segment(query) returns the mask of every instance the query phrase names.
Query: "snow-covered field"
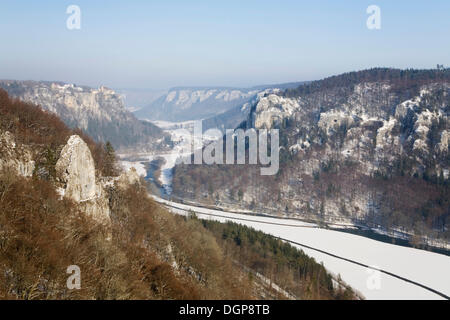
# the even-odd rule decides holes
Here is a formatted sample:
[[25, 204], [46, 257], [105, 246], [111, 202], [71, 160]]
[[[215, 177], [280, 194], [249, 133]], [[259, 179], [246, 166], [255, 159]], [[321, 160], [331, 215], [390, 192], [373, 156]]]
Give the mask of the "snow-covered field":
[[[450, 296], [450, 257], [417, 249], [388, 244], [360, 236], [342, 232], [316, 228], [311, 224], [295, 220], [279, 219], [238, 214], [186, 205], [167, 201], [160, 198], [154, 197], [158, 202], [168, 204], [174, 207], [167, 207], [173, 212], [179, 214], [186, 214], [187, 210], [193, 210], [200, 218], [217, 220], [221, 222], [232, 221], [243, 224], [272, 235], [296, 242], [374, 267], [387, 271], [402, 277], [416, 282]], [[344, 281], [361, 293], [368, 299], [442, 299], [442, 297], [426, 289], [419, 286], [380, 272], [306, 248], [298, 246], [307, 254], [323, 264], [331, 273], [339, 274]]]

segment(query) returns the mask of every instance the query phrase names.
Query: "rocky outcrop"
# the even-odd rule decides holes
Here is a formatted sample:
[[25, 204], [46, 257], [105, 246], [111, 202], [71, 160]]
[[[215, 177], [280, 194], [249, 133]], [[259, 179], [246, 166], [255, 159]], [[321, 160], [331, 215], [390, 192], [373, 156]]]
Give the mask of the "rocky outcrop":
[[62, 150], [58, 161], [55, 168], [60, 181], [64, 183], [65, 195], [77, 202], [86, 201], [95, 198], [97, 195], [97, 189], [94, 160], [87, 145], [79, 136], [74, 135], [69, 138], [67, 143]]
[[55, 166], [56, 173], [60, 186], [58, 190], [61, 196], [68, 198], [79, 204], [84, 211], [98, 221], [104, 223], [108, 223], [110, 213], [108, 200], [104, 188], [99, 182], [96, 177], [95, 164], [88, 146], [78, 135], [74, 135], [69, 138], [67, 143], [62, 150], [60, 157]]
[[24, 177], [31, 177], [33, 173], [35, 166], [35, 162], [33, 159], [33, 153], [31, 148], [25, 145], [17, 144], [15, 140], [13, 135], [8, 131], [2, 132], [0, 130], [0, 170], [13, 170], [17, 174]]
[[259, 129], [265, 128], [269, 129], [276, 125], [279, 125], [283, 119], [292, 116], [293, 113], [299, 106], [297, 99], [293, 99], [281, 97], [275, 94], [269, 94], [268, 96], [260, 99], [256, 106], [256, 109], [253, 116], [253, 127]]
[[124, 189], [131, 185], [139, 184], [141, 179], [139, 175], [134, 167], [131, 167], [128, 171], [124, 171], [118, 178], [116, 182], [116, 184], [119, 188]]
[[[55, 187], [61, 198], [69, 199], [76, 203], [80, 211], [92, 217], [97, 221], [103, 224], [110, 224], [110, 213], [108, 188], [120, 188], [124, 189], [131, 185], [140, 183], [140, 177], [134, 168], [128, 171], [123, 173], [118, 177], [110, 177], [106, 178], [98, 176], [95, 166], [95, 163], [88, 145], [77, 135], [72, 135], [64, 146], [63, 146], [58, 159], [54, 167], [56, 176]], [[25, 177], [29, 177], [33, 176], [35, 169], [35, 153], [39, 154], [40, 146], [29, 146], [16, 142], [14, 137], [11, 133], [7, 132], [0, 132], [0, 149], [1, 153], [0, 162], [0, 170], [11, 170], [16, 174]]]

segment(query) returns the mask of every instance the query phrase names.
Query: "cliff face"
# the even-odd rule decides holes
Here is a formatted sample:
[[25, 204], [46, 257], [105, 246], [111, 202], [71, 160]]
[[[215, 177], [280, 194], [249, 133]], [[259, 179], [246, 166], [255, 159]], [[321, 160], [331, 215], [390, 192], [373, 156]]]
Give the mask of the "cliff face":
[[269, 94], [268, 96], [260, 98], [256, 105], [255, 111], [250, 115], [251, 119], [249, 126], [255, 128], [260, 129], [264, 128], [269, 129], [275, 126], [280, 125], [284, 118], [290, 117], [296, 109], [300, 108], [297, 100], [295, 99], [290, 99], [279, 96], [275, 94]]
[[353, 222], [364, 225], [408, 232], [425, 232], [428, 226], [430, 234], [448, 237], [449, 197], [449, 184], [450, 81], [449, 72], [436, 76], [434, 71], [413, 71], [410, 78], [403, 74], [391, 79], [397, 74], [397, 70], [382, 70], [386, 74], [379, 75], [377, 70], [339, 76], [299, 87], [299, 89], [262, 96], [255, 102], [247, 119], [247, 128], [278, 128], [280, 132], [280, 171], [276, 176], [263, 178], [250, 165], [243, 168], [236, 166], [202, 166], [200, 170], [194, 166], [176, 166], [174, 181], [174, 194], [203, 201], [242, 206], [290, 216], [301, 216], [328, 221]]
[[6, 131], [2, 132], [0, 129], [0, 170], [11, 170], [17, 174], [24, 177], [28, 177], [32, 176], [35, 166], [35, 162], [33, 159], [33, 153], [32, 149], [26, 146], [16, 143], [14, 136], [10, 132]]
[[[100, 223], [110, 223], [110, 211], [108, 197], [104, 185], [114, 185], [114, 178], [109, 178], [110, 181], [103, 180], [99, 177], [95, 167], [94, 160], [87, 144], [78, 135], [72, 135], [65, 146], [63, 147], [55, 166], [56, 177], [55, 188], [61, 196], [71, 200], [77, 204], [81, 211], [91, 216]], [[1, 152], [0, 163], [0, 171], [9, 171], [19, 176], [31, 178], [35, 172], [35, 159], [39, 153], [39, 147], [16, 142], [15, 138], [10, 132], [0, 132], [0, 148]], [[131, 173], [124, 173], [121, 178], [120, 183], [116, 183], [117, 187], [125, 188], [129, 185], [137, 182]]]
[[[320, 130], [328, 137], [336, 136], [341, 128], [350, 136], [343, 137], [341, 149], [346, 147], [347, 158], [354, 154], [354, 137], [364, 133], [365, 129], [371, 126], [375, 126], [372, 131], [375, 135], [374, 148], [381, 151], [389, 145], [396, 145], [403, 144], [403, 148], [398, 149], [396, 153], [408, 152], [415, 150], [437, 156], [439, 152], [448, 152], [448, 99], [450, 88], [449, 83], [439, 84], [431, 84], [421, 87], [419, 93], [410, 99], [402, 101], [400, 96], [391, 93], [391, 89], [388, 84], [376, 83], [365, 83], [354, 87], [353, 92], [342, 101], [336, 101], [336, 105], [331, 106], [327, 99], [339, 99], [333, 93], [325, 98], [314, 96], [294, 98], [284, 98], [273, 94], [259, 100], [251, 117], [251, 127], [262, 128], [281, 127], [283, 120], [295, 122], [286, 127], [290, 140], [302, 138], [310, 140], [311, 132], [316, 128]], [[419, 160], [425, 156], [416, 155], [415, 159]], [[438, 137], [439, 141], [429, 140]], [[438, 164], [438, 170], [443, 168]], [[368, 105], [367, 99], [371, 101]], [[360, 135], [359, 139], [364, 140]]]
[[352, 91], [344, 95], [329, 90], [314, 94], [291, 98], [281, 97], [273, 94], [263, 98], [258, 102], [251, 116], [251, 126], [257, 128], [281, 128], [286, 138], [283, 146], [295, 154], [299, 152], [305, 153], [308, 149], [318, 146], [324, 150], [328, 149], [327, 157], [337, 153], [339, 157], [348, 161], [355, 161], [366, 168], [366, 174], [380, 173], [387, 174], [393, 170], [394, 162], [402, 157], [409, 158], [411, 166], [408, 170], [411, 175], [424, 173], [437, 176], [441, 174], [447, 179], [449, 167], [448, 154], [450, 83], [431, 83], [420, 87], [417, 93], [406, 100], [402, 100], [402, 96], [393, 92], [389, 83], [370, 82], [355, 85]]
[[62, 150], [60, 157], [55, 167], [57, 175], [60, 177], [60, 181], [65, 184], [65, 195], [78, 202], [88, 200], [96, 197], [97, 193], [94, 161], [89, 149], [82, 139], [78, 135], [74, 135], [69, 138], [67, 143]]
[[71, 128], [80, 128], [97, 141], [102, 142], [110, 141], [117, 148], [147, 150], [164, 147], [164, 135], [161, 130], [152, 124], [140, 121], [125, 109], [121, 96], [110, 89], [103, 87], [95, 89], [68, 84], [49, 82], [21, 81], [0, 81], [0, 87], [4, 89], [12, 96], [17, 97], [24, 101], [39, 105], [44, 109], [56, 114]]

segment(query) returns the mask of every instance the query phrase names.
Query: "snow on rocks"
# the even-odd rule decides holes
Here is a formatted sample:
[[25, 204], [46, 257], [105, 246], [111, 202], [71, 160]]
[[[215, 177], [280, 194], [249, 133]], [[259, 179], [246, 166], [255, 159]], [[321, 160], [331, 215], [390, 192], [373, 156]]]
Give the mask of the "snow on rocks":
[[281, 122], [285, 118], [291, 116], [294, 112], [299, 106], [298, 100], [295, 99], [285, 98], [275, 94], [270, 94], [266, 97], [262, 97], [257, 104], [255, 113], [254, 126], [257, 129], [265, 128], [268, 129], [272, 128], [273, 125]]

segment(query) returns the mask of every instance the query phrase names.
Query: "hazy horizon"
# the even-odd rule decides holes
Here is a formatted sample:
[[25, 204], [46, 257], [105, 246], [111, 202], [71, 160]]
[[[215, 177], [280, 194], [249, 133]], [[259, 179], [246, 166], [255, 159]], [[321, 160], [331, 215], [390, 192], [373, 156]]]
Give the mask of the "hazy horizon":
[[[0, 62], [0, 79], [59, 81], [95, 87], [102, 85], [116, 89], [166, 90], [173, 87], [249, 87], [261, 85], [315, 80], [345, 72], [381, 67], [430, 69], [439, 64], [450, 65], [450, 44], [447, 40], [450, 23], [448, 16], [450, 5], [449, 1], [434, 1], [432, 7], [426, 1], [350, 1], [343, 3], [328, 0], [309, 3], [302, 1], [285, 1], [274, 3], [267, 1], [256, 1], [216, 3], [201, 1], [186, 3], [182, 1], [128, 1], [124, 3], [112, 3], [104, 1], [61, 1], [57, 3], [47, 0], [38, 2], [2, 1], [0, 13], [0, 33], [4, 40]], [[369, 16], [365, 9], [374, 3], [381, 8], [381, 29], [369, 30], [365, 24]], [[80, 7], [81, 13], [80, 30], [69, 30], [65, 23], [71, 15], [65, 12], [72, 3]]]

